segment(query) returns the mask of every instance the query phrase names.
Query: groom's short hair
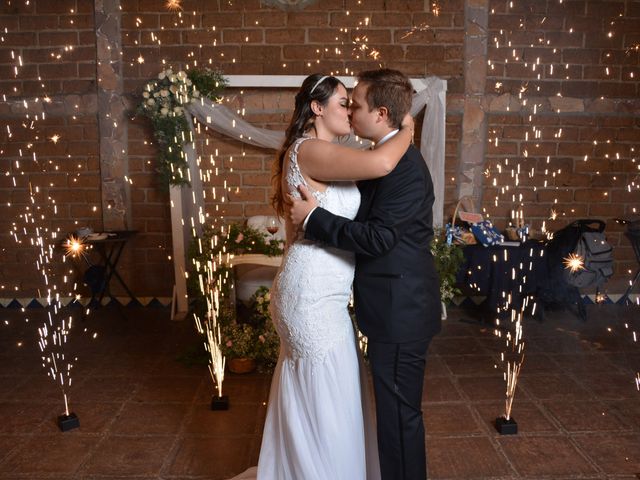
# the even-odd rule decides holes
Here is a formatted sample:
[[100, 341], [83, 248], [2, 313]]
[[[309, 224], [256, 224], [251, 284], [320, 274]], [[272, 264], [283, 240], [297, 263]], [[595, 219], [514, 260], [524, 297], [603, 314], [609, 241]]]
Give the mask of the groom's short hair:
[[370, 110], [382, 107], [386, 107], [388, 111], [388, 115], [390, 126], [394, 128], [399, 128], [404, 117], [410, 110], [412, 102], [413, 88], [408, 77], [399, 71], [391, 69], [378, 69], [359, 73], [358, 78], [358, 83], [365, 83], [367, 87], [366, 99]]

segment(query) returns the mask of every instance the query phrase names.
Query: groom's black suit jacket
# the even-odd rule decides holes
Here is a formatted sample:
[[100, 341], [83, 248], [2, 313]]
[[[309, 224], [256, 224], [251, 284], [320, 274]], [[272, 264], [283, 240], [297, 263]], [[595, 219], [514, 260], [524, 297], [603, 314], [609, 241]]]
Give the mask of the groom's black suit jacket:
[[420, 152], [412, 144], [394, 170], [385, 177], [357, 183], [361, 196], [361, 205], [354, 221], [333, 214], [321, 208], [316, 208], [309, 218], [305, 232], [305, 238], [324, 242], [335, 247], [356, 253], [354, 289], [356, 316], [359, 328], [371, 341], [401, 343], [425, 339], [439, 333], [441, 326], [441, 308], [439, 290], [439, 280], [430, 251], [430, 243], [433, 237], [432, 210], [434, 199], [432, 179]]

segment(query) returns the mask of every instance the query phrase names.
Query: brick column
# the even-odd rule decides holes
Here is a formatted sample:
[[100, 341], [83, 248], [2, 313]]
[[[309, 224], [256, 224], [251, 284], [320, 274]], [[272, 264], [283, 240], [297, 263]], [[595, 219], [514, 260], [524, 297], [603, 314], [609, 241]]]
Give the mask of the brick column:
[[464, 76], [465, 82], [464, 107], [462, 130], [462, 139], [458, 174], [457, 193], [458, 198], [469, 195], [473, 198], [475, 206], [478, 211], [482, 203], [482, 173], [484, 169], [487, 134], [487, 114], [484, 103], [487, 71], [487, 53], [489, 0], [465, 0]]
[[123, 90], [120, 0], [94, 0], [94, 6], [96, 41], [96, 66], [101, 179], [103, 223], [105, 229], [128, 229], [131, 224], [130, 191], [125, 177], [128, 173], [127, 144], [127, 128], [128, 122], [123, 94]]

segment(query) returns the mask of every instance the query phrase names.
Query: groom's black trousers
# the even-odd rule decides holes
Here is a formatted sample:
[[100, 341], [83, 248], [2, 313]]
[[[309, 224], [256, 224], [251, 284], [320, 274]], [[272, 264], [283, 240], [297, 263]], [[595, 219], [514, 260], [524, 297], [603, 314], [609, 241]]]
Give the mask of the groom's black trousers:
[[382, 480], [425, 480], [427, 476], [425, 445], [425, 434], [421, 406], [427, 350], [431, 339], [398, 344], [390, 343], [368, 342], [368, 353], [375, 392], [378, 442]]

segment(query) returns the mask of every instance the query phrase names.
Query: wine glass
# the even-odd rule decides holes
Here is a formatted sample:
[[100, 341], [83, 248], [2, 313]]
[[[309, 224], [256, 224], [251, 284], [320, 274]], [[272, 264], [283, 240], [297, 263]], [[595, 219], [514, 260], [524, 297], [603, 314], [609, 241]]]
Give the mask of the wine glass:
[[269, 233], [273, 236], [279, 229], [279, 223], [277, 218], [273, 216], [271, 216], [267, 218], [266, 224], [266, 228]]

